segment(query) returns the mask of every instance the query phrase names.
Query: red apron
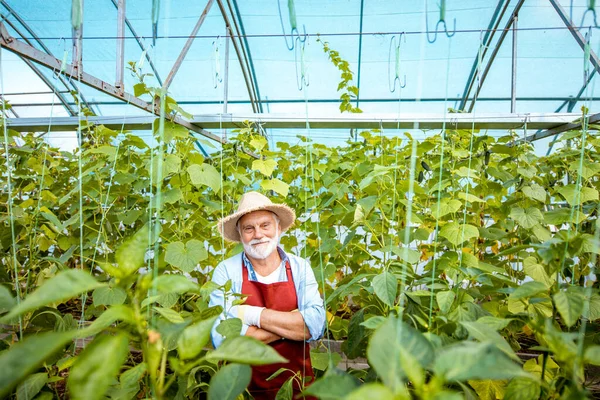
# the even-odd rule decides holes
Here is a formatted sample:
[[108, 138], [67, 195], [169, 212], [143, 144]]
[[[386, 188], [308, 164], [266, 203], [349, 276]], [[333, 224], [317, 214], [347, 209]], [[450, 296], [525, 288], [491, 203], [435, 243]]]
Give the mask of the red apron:
[[[289, 360], [289, 363], [282, 363], [252, 367], [252, 379], [248, 388], [253, 397], [257, 400], [268, 399], [274, 399], [278, 391], [288, 378], [294, 374], [287, 370], [268, 382], [267, 378], [281, 368], [285, 368], [295, 372], [300, 371], [304, 377], [307, 384], [315, 380], [310, 359], [310, 345], [304, 341], [297, 341], [282, 339], [269, 343], [280, 355]], [[287, 281], [267, 284], [249, 280], [247, 268], [242, 264], [243, 277], [242, 294], [248, 295], [245, 305], [264, 307], [277, 311], [288, 312], [298, 309], [298, 300], [289, 262], [286, 262]], [[302, 390], [294, 380], [294, 396]]]

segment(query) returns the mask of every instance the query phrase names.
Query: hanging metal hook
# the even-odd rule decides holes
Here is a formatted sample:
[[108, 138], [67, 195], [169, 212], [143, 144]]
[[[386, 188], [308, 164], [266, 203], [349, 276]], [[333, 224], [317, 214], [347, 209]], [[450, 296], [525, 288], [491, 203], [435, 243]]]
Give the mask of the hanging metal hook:
[[[391, 93], [395, 93], [396, 88], [397, 81], [401, 89], [406, 87], [406, 74], [404, 74], [404, 84], [400, 80], [400, 47], [402, 42], [402, 38], [404, 38], [404, 43], [406, 43], [406, 36], [404, 32], [401, 32], [397, 40], [397, 45], [395, 35], [391, 37], [390, 41], [390, 45], [388, 55], [388, 79], [389, 89]], [[395, 50], [395, 75], [392, 81], [391, 77], [391, 66], [392, 48], [396, 49]]]
[[588, 31], [585, 36], [584, 55], [583, 76], [583, 78], [584, 86], [588, 80], [589, 74], [590, 57], [591, 51], [590, 45], [592, 33], [592, 29], [591, 25], [588, 29]]
[[303, 35], [300, 34], [297, 28], [297, 23], [294, 2], [294, 0], [288, 0], [288, 4], [289, 18], [291, 29], [290, 35], [291, 37], [291, 41], [288, 45], [287, 35], [285, 31], [286, 30], [284, 24], [280, 4], [280, 0], [277, 0], [279, 16], [283, 34], [284, 40], [289, 51], [293, 50], [298, 41], [301, 43], [305, 43], [308, 36], [306, 30], [305, 25], [303, 25]]
[[446, 22], [445, 18], [446, 10], [446, 0], [440, 0], [439, 8], [440, 12], [440, 16], [435, 28], [433, 39], [430, 39], [430, 33], [428, 23], [428, 1], [426, 0], [425, 5], [426, 29], [427, 39], [429, 43], [434, 43], [437, 39], [438, 30], [440, 25], [443, 25], [443, 31], [447, 37], [453, 37], [456, 33], [456, 18], [454, 18], [453, 23], [453, 29], [452, 33], [449, 33]]
[[[304, 87], [308, 87], [310, 85], [308, 72], [306, 67], [305, 56], [305, 46], [310, 43], [306, 40], [302, 41], [298, 36], [295, 40], [296, 40], [294, 55], [295, 55], [295, 59], [296, 77], [298, 89], [300, 92]], [[300, 72], [298, 69], [298, 52], [300, 52]]]
[[587, 4], [587, 8], [582, 17], [582, 18], [579, 29], [581, 30], [583, 26], [585, 18], [589, 11], [590, 12], [592, 13], [594, 26], [596, 28], [600, 28], [600, 26], [598, 26], [597, 19], [597, 15], [595, 9], [595, 4], [596, 0], [588, 0]]

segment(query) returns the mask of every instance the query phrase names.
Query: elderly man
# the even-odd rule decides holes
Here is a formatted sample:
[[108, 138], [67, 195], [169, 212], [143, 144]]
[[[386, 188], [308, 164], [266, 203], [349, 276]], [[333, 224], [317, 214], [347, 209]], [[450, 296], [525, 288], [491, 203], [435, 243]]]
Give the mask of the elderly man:
[[[240, 318], [243, 324], [241, 334], [253, 337], [270, 345], [290, 363], [254, 367], [249, 391], [257, 399], [273, 399], [281, 386], [292, 374], [299, 371], [308, 383], [314, 377], [310, 360], [310, 349], [307, 342], [320, 338], [324, 330], [325, 314], [323, 304], [313, 272], [307, 261], [294, 255], [285, 253], [278, 245], [280, 235], [292, 225], [295, 219], [295, 212], [286, 205], [273, 203], [265, 196], [256, 192], [249, 192], [242, 196], [236, 212], [220, 220], [217, 228], [226, 240], [242, 243], [245, 251], [220, 263], [213, 272], [212, 281], [222, 286], [231, 279], [231, 292], [249, 296], [244, 305], [232, 306], [235, 296], [224, 296], [220, 290], [211, 293], [210, 306], [221, 305], [225, 311], [212, 329], [211, 336], [216, 349], [224, 339], [216, 330], [219, 323], [226, 318]], [[266, 380], [281, 367], [288, 370], [270, 381]], [[293, 390], [297, 393], [301, 388], [296, 385]]]

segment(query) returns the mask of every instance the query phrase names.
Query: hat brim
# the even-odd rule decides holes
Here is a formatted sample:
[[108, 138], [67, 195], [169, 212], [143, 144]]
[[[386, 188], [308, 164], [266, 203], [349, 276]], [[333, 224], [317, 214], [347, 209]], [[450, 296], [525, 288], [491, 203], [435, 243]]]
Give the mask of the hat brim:
[[224, 239], [231, 242], [242, 242], [237, 228], [237, 224], [240, 218], [249, 213], [257, 211], [269, 211], [274, 213], [279, 217], [280, 221], [279, 225], [282, 233], [288, 230], [293, 224], [295, 220], [295, 212], [288, 206], [281, 204], [269, 204], [243, 210], [230, 215], [220, 220], [217, 227]]

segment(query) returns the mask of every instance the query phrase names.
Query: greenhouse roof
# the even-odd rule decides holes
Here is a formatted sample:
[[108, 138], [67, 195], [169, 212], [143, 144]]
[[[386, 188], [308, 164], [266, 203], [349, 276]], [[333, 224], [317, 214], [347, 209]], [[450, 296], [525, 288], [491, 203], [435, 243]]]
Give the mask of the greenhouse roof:
[[[469, 112], [473, 122], [488, 114], [487, 122], [512, 118], [526, 127], [536, 117], [549, 118], [539, 131], [574, 121], [583, 105], [597, 113], [593, 80], [599, 64], [595, 12], [582, 0], [417, 1], [316, 0], [244, 0], [188, 1], [176, 0], [0, 0], [4, 26], [2, 52], [3, 96], [14, 106], [8, 117], [29, 126], [24, 118], [38, 118], [35, 123], [43, 125], [56, 117], [78, 116], [77, 104], [71, 92], [79, 87], [83, 102], [101, 119], [124, 121], [132, 117], [149, 117], [153, 108], [149, 95], [133, 96], [137, 78], [122, 66], [132, 62], [145, 73], [154, 74], [145, 79], [150, 86], [168, 86], [169, 95], [194, 117], [191, 126], [219, 133], [219, 127], [230, 128], [243, 119], [274, 121], [282, 114], [304, 117], [307, 123], [315, 117], [352, 123], [352, 114], [340, 112], [340, 72], [327, 57], [322, 42], [326, 42], [348, 63], [360, 95], [350, 103], [363, 111], [362, 117], [374, 121], [397, 117], [408, 124], [434, 118], [442, 127], [453, 122], [448, 108]], [[294, 137], [300, 125], [272, 125], [269, 134], [278, 140]], [[322, 134], [322, 140], [338, 136], [347, 139], [348, 131], [332, 123], [330, 134]], [[81, 33], [82, 72], [77, 80], [76, 36]], [[82, 24], [78, 29], [78, 8], [83, 3]], [[227, 127], [214, 122], [230, 121]]]

